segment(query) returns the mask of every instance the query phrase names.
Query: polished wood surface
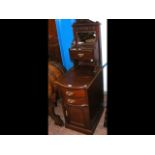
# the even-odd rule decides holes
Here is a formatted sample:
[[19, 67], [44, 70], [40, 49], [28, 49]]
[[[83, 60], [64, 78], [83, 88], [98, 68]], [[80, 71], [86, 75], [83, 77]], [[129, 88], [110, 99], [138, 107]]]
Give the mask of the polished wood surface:
[[[71, 57], [74, 62], [75, 59], [75, 65], [78, 65], [76, 60], [80, 60], [78, 62], [85, 60], [89, 61], [88, 62], [88, 64], [101, 65], [102, 63], [101, 58], [101, 54], [100, 37], [100, 23], [98, 22], [93, 22], [89, 20], [84, 20], [86, 21], [79, 21], [73, 24], [74, 38], [74, 40], [70, 49], [70, 51]], [[90, 35], [92, 33], [95, 35]], [[79, 40], [80, 36], [82, 36], [81, 39], [80, 38]], [[77, 54], [74, 53], [76, 52]]]
[[101, 64], [100, 51], [101, 53], [99, 42], [100, 37], [99, 36], [99, 22], [93, 22], [89, 20], [78, 20], [73, 26], [74, 35], [74, 39], [70, 49], [70, 56], [74, 63], [74, 67], [67, 72], [61, 77], [55, 81], [55, 85], [58, 87], [60, 96], [62, 97], [62, 101], [63, 111], [65, 119], [65, 127], [76, 130], [82, 132], [86, 134], [93, 134], [101, 115], [103, 111], [103, 74]]
[[48, 65], [48, 98], [49, 102], [48, 113], [54, 120], [57, 125], [63, 126], [64, 123], [63, 122], [58, 115], [55, 114], [55, 108], [57, 101], [57, 100], [59, 97], [59, 95], [57, 89], [54, 84], [55, 80], [57, 79], [64, 74], [65, 70], [62, 66], [62, 62], [59, 45], [57, 33], [56, 24], [54, 19], [49, 19], [48, 22], [48, 62], [49, 60]]
[[[89, 69], [88, 71], [88, 75], [87, 72], [83, 70], [82, 70], [80, 66], [79, 68], [75, 68], [66, 73], [66, 74], [57, 80], [56, 83], [58, 85], [59, 89], [61, 95], [63, 100], [62, 100], [64, 115], [66, 120], [65, 125], [66, 127], [77, 130], [83, 132], [87, 134], [93, 134], [100, 116], [101, 116], [103, 108], [103, 99], [102, 74], [102, 69], [98, 68], [97, 72], [94, 74], [93, 72], [89, 72]], [[87, 68], [89, 68], [88, 65]]]
[[62, 64], [62, 60], [61, 57], [59, 44], [58, 39], [57, 33], [56, 24], [54, 19], [49, 19], [48, 22], [48, 49], [49, 59], [52, 61], [58, 62], [58, 63]]
[[[94, 76], [98, 75], [95, 73], [99, 73], [96, 71], [98, 70], [94, 71], [94, 67], [92, 66], [79, 66], [72, 69], [72, 70], [63, 75], [64, 76], [60, 78], [59, 81], [57, 81], [58, 84], [63, 86], [67, 88], [71, 86], [71, 87], [76, 89], [77, 88], [85, 88], [89, 87], [89, 86], [93, 80]], [[98, 69], [99, 71], [99, 66]]]

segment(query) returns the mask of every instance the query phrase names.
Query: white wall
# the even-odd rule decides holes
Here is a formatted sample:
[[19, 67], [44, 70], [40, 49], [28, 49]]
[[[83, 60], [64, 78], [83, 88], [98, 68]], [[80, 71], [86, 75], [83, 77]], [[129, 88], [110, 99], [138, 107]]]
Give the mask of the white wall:
[[[100, 22], [101, 26], [101, 40], [102, 54], [102, 65], [106, 64], [107, 62], [108, 64], [107, 59], [107, 20], [103, 18], [94, 18], [96, 19], [91, 19], [89, 20], [96, 21]], [[103, 76], [104, 84], [104, 91], [107, 92], [107, 75], [108, 77], [107, 72], [107, 67], [108, 66], [104, 67], [103, 72], [104, 78]]]

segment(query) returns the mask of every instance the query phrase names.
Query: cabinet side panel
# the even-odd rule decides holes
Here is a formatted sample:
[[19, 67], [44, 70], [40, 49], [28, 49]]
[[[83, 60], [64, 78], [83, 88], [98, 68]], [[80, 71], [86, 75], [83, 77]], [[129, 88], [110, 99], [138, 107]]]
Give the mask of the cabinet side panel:
[[103, 74], [102, 69], [96, 78], [93, 82], [89, 89], [88, 90], [88, 95], [89, 105], [90, 117], [91, 125], [95, 124], [94, 123], [95, 120], [96, 122], [96, 117], [97, 117], [99, 112], [103, 109], [103, 101], [104, 97], [103, 92]]

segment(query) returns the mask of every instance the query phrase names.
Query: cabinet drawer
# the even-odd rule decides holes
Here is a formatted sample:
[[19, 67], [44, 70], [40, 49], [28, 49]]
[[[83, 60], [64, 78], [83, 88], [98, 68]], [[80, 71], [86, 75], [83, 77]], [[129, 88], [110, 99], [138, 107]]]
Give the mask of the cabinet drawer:
[[81, 89], [77, 90], [79, 89], [61, 89], [62, 93], [64, 97], [85, 97], [86, 96], [86, 92], [83, 90], [79, 90]]
[[93, 52], [87, 51], [80, 51], [82, 52], [75, 51], [71, 51], [70, 54], [72, 59], [79, 60], [89, 60], [94, 59]]
[[82, 107], [88, 106], [88, 103], [86, 98], [71, 98], [67, 97], [65, 98], [64, 99], [64, 103], [68, 105], [75, 106], [84, 106]]

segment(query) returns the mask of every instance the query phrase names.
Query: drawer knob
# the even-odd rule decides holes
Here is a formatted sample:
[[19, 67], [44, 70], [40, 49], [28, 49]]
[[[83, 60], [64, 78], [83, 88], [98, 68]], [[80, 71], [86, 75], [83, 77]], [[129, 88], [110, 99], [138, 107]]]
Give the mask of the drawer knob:
[[66, 114], [67, 117], [68, 115], [68, 114], [67, 110], [65, 110]]
[[70, 91], [66, 91], [66, 95], [71, 96], [74, 94], [74, 93]]
[[90, 59], [90, 62], [93, 62], [93, 59]]
[[84, 56], [84, 53], [78, 53], [78, 55], [80, 58]]
[[76, 101], [72, 99], [68, 99], [67, 102], [70, 103], [74, 103]]

